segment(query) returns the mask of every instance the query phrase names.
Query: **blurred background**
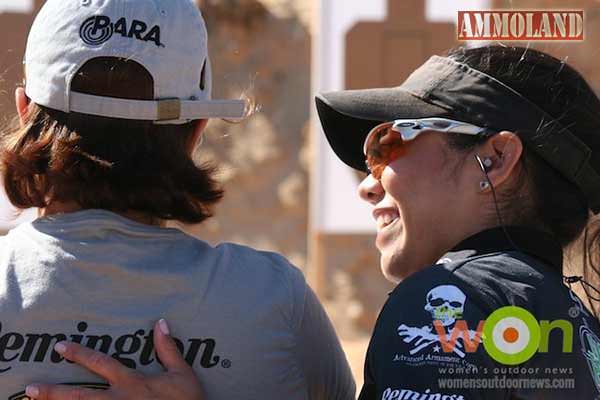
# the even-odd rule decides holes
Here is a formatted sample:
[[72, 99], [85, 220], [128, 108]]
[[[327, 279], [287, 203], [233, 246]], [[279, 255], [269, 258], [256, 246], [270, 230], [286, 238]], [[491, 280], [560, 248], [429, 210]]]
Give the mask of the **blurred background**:
[[[218, 206], [215, 217], [201, 225], [181, 227], [192, 234], [211, 243], [231, 241], [282, 253], [303, 270], [332, 318], [354, 370], [359, 386], [362, 381], [362, 362], [374, 321], [392, 286], [381, 276], [369, 208], [357, 201], [355, 191], [361, 177], [338, 161], [324, 142], [313, 112], [313, 98], [316, 91], [399, 85], [418, 66], [433, 54], [442, 54], [456, 44], [457, 10], [478, 9], [585, 9], [585, 42], [522, 43], [551, 53], [575, 66], [591, 83], [597, 91], [600, 87], [600, 1], [594, 0], [305, 0], [197, 0], [207, 22], [214, 75], [214, 97], [236, 97], [244, 93], [256, 99], [260, 112], [240, 124], [211, 120], [204, 142], [197, 154], [198, 160], [217, 163], [227, 191], [224, 201]], [[44, 0], [0, 0], [0, 117], [4, 123], [14, 117], [13, 89], [22, 81], [22, 61], [27, 33], [34, 16]], [[0, 233], [7, 229], [13, 213], [0, 192]], [[576, 273], [578, 263], [568, 263]]]

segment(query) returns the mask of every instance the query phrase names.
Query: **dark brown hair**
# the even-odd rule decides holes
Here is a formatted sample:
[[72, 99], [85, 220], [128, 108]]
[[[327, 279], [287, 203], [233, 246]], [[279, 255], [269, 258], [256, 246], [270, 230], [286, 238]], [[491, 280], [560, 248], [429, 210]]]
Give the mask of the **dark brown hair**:
[[[46, 207], [53, 202], [74, 202], [84, 209], [104, 209], [116, 212], [137, 211], [155, 219], [176, 220], [186, 223], [198, 223], [211, 216], [212, 206], [221, 199], [223, 192], [213, 177], [214, 168], [208, 165], [196, 166], [192, 158], [191, 152], [197, 121], [179, 125], [157, 125], [150, 121], [125, 120], [57, 111], [31, 103], [24, 127], [17, 120], [1, 133], [0, 148], [2, 178], [10, 201], [18, 208]], [[80, 69], [72, 82], [71, 90], [88, 94], [140, 100], [154, 99], [153, 80], [147, 70], [134, 61], [109, 57], [92, 59]]]
[[[539, 51], [518, 47], [490, 45], [476, 48], [461, 47], [450, 51], [449, 57], [494, 77], [509, 86], [567, 127], [576, 136], [589, 146], [595, 154], [590, 161], [595, 171], [600, 171], [600, 101], [592, 89], [578, 72], [563, 61]], [[522, 169], [515, 188], [501, 194], [501, 207], [503, 216], [508, 223], [535, 227], [551, 234], [566, 248], [584, 233], [584, 276], [591, 281], [597, 281], [599, 275], [600, 251], [600, 232], [597, 219], [593, 218], [586, 198], [580, 190], [543, 160], [525, 142], [521, 163]], [[480, 143], [464, 135], [447, 136], [451, 147], [460, 150], [471, 150]], [[524, 198], [521, 188], [527, 186], [528, 198]]]

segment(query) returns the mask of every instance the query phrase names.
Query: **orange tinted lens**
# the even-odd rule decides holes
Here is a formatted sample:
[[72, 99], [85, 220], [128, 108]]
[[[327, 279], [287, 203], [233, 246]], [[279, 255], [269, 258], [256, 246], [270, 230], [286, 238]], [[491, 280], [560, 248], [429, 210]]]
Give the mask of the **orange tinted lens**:
[[366, 159], [367, 165], [371, 173], [376, 179], [380, 179], [383, 171], [388, 164], [397, 158], [402, 154], [402, 147], [404, 143], [400, 134], [392, 130], [393, 123], [386, 123], [375, 128], [370, 134], [365, 147], [366, 151]]

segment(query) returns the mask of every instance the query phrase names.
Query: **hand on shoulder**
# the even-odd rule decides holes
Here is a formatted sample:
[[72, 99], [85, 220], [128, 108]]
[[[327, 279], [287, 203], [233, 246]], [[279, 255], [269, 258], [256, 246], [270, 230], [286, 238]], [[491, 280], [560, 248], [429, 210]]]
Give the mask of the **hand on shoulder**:
[[150, 376], [128, 368], [106, 354], [87, 348], [76, 343], [62, 342], [56, 345], [55, 349], [65, 358], [87, 368], [103, 378], [110, 384], [110, 388], [106, 390], [87, 389], [73, 386], [41, 384], [36, 383], [28, 386], [26, 392], [29, 397], [38, 400], [139, 400], [152, 398], [158, 400], [178, 400], [183, 398], [199, 400], [203, 398], [200, 384], [193, 370], [183, 359], [170, 335], [169, 328], [165, 320], [160, 320], [154, 326], [154, 341], [157, 354], [163, 363], [166, 372], [156, 375]]

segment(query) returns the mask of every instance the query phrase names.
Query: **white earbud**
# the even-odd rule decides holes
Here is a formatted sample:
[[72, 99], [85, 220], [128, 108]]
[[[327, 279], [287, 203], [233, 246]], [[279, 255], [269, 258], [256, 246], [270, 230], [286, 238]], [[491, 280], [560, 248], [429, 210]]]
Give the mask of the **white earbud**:
[[487, 171], [493, 166], [493, 161], [491, 158], [487, 157], [482, 160], [477, 154], [476, 156], [475, 156], [478, 161], [483, 173], [484, 173], [486, 179], [484, 181], [480, 181], [479, 185], [482, 192], [488, 190], [491, 186], [491, 184], [487, 175]]
[[493, 162], [491, 158], [485, 158], [484, 157], [483, 162], [484, 167], [489, 168], [491, 168], [493, 164]]

